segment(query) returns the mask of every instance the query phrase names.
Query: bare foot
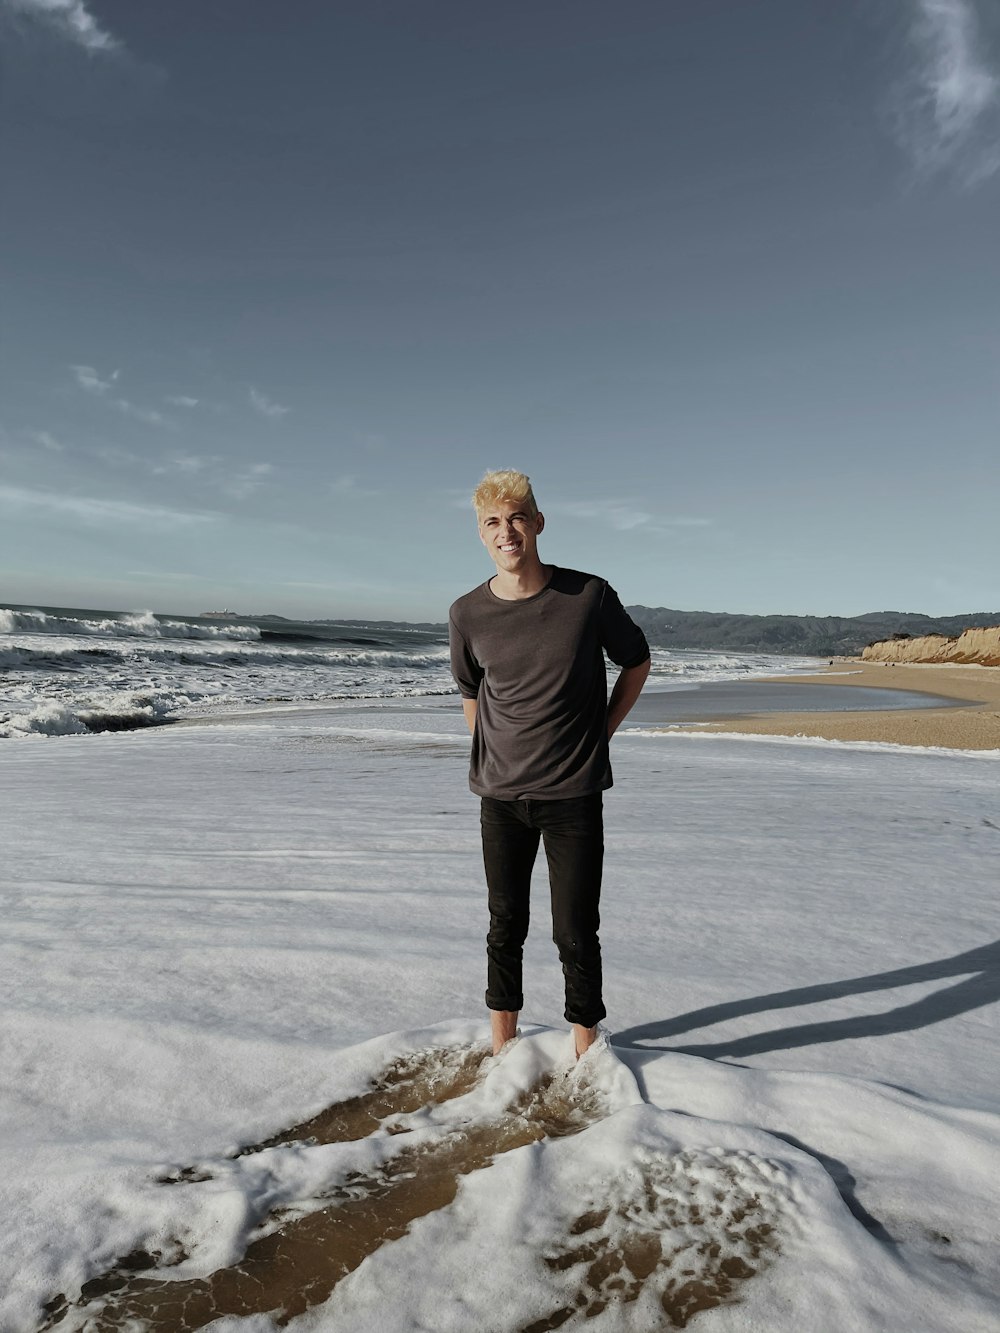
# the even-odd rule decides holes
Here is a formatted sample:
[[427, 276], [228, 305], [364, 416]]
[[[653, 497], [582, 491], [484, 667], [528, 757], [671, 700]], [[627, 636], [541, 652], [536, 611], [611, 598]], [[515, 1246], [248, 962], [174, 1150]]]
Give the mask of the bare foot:
[[516, 1037], [518, 1011], [504, 1011], [490, 1010], [493, 1056], [497, 1055], [506, 1043]]
[[572, 1024], [572, 1030], [574, 1038], [577, 1060], [584, 1054], [597, 1039], [599, 1034], [599, 1026], [585, 1027], [579, 1024]]

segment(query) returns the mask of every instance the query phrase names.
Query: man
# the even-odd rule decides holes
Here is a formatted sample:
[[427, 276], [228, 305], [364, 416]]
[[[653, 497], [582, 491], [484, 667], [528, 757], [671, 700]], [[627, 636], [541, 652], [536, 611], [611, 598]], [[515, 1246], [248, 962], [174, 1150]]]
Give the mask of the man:
[[[452, 604], [450, 615], [451, 664], [472, 738], [470, 788], [482, 798], [481, 827], [490, 916], [486, 1003], [490, 1011], [494, 1055], [514, 1036], [522, 1001], [522, 952], [528, 929], [530, 877], [540, 838], [544, 841], [550, 880], [553, 932], [565, 978], [566, 1008], [578, 1058], [597, 1038], [599, 1020], [605, 1017], [598, 927], [603, 854], [602, 792], [612, 785], [608, 742], [639, 696], [650, 668], [648, 643], [608, 583], [592, 575], [541, 563], [536, 542], [544, 527], [527, 475], [513, 471], [488, 472], [473, 495], [480, 537], [497, 567], [492, 578]], [[608, 701], [604, 652], [621, 670]]]

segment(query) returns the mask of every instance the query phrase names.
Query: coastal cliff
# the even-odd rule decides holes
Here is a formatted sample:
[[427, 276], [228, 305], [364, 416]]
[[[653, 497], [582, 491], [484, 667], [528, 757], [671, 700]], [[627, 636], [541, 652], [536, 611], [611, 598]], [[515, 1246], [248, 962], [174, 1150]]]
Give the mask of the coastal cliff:
[[1000, 625], [987, 627], [970, 627], [953, 637], [940, 634], [929, 634], [918, 637], [899, 637], [870, 644], [860, 653], [864, 661], [895, 663], [946, 663], [1000, 666]]

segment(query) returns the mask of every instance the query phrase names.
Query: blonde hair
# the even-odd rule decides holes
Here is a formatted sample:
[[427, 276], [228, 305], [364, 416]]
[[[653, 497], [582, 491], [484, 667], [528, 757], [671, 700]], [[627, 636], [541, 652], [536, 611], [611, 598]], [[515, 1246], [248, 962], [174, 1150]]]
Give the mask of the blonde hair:
[[524, 503], [532, 517], [539, 513], [528, 475], [515, 470], [494, 470], [487, 472], [473, 492], [472, 502], [477, 514], [481, 515], [484, 510], [501, 501]]

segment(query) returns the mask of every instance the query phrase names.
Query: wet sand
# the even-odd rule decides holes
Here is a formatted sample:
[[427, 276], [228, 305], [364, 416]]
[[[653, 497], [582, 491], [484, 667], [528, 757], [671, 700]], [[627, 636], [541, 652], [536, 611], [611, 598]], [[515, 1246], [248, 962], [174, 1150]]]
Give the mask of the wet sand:
[[[786, 712], [752, 708], [720, 718], [713, 708], [701, 718], [687, 720], [686, 727], [701, 722], [697, 730], [769, 735], [808, 736], [835, 740], [888, 742], [894, 744], [980, 750], [1000, 749], [1000, 667], [891, 665], [837, 659], [817, 675], [801, 675], [744, 682], [745, 695], [772, 685], [781, 684], [792, 707]], [[827, 712], [794, 708], [796, 693], [818, 685], [842, 691], [864, 690], [862, 708], [852, 708], [849, 695]], [[890, 707], [871, 707], [874, 691], [893, 691]], [[922, 706], [906, 707], [903, 695], [925, 695]]]
[[[829, 667], [807, 674], [685, 684], [678, 688], [647, 687], [626, 720], [623, 728], [679, 728], [751, 734], [811, 736], [835, 740], [879, 741], [905, 745], [984, 750], [1000, 749], [1000, 667], [865, 663], [855, 659], [836, 659]], [[226, 714], [196, 716], [177, 720], [173, 726], [202, 726], [260, 720], [278, 714], [285, 720], [326, 711], [339, 721], [382, 714], [390, 728], [397, 714], [456, 714], [456, 697], [448, 695], [360, 702], [343, 700], [303, 706], [289, 703]], [[444, 753], [467, 739], [463, 728], [442, 736], [439, 749]]]

